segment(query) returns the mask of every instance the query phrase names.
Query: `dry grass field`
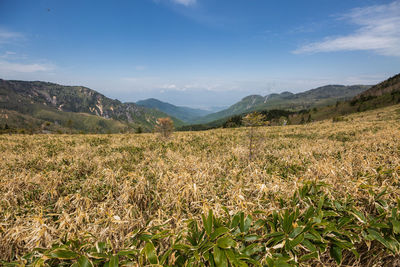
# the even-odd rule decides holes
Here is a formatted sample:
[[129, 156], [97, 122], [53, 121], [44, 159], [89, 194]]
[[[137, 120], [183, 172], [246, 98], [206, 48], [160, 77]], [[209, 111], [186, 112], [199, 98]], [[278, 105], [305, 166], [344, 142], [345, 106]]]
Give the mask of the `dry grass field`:
[[255, 156], [249, 162], [247, 128], [221, 129], [202, 132], [175, 132], [169, 140], [164, 140], [155, 134], [73, 135], [1, 135], [0, 141], [0, 259], [7, 260], [15, 259], [37, 247], [47, 248], [65, 238], [108, 241], [115, 251], [126, 247], [132, 232], [139, 228], [163, 224], [176, 233], [185, 227], [188, 219], [201, 220], [201, 215], [212, 209], [216, 216], [223, 216], [225, 206], [231, 215], [239, 211], [251, 214], [260, 210], [268, 214], [280, 208], [282, 201], [288, 200], [302, 184], [308, 181], [327, 184], [322, 189], [329, 198], [336, 200], [355, 199], [358, 210], [367, 211], [372, 195], [385, 191], [379, 196], [390, 205], [395, 205], [400, 194], [400, 105], [352, 115], [339, 122], [325, 121], [302, 125], [260, 128]]

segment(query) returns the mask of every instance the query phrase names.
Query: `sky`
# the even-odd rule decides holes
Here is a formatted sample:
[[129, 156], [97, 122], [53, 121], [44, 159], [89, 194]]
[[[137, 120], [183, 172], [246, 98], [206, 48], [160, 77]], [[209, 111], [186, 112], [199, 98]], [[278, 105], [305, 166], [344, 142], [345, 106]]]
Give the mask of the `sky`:
[[400, 1], [346, 0], [283, 0], [279, 1], [253, 0], [125, 0], [112, 1], [50, 0], [0, 0], [0, 78], [5, 79], [48, 81], [66, 85], [82, 85], [124, 102], [132, 102], [152, 97], [178, 105], [202, 108], [221, 107], [229, 106], [247, 95], [277, 93], [284, 91], [298, 92], [329, 84], [374, 84], [400, 72]]

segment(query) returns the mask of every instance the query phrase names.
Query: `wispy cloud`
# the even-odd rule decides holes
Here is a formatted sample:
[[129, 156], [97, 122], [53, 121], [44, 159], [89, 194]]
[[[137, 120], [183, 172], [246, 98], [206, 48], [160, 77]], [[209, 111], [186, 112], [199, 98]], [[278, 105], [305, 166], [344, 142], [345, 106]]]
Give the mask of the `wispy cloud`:
[[17, 54], [16, 53], [12, 51], [8, 51], [4, 52], [4, 54], [0, 55], [0, 58], [8, 58], [13, 56]]
[[21, 39], [23, 39], [24, 36], [21, 33], [10, 31], [6, 29], [0, 27], [0, 44], [9, 43], [11, 43]]
[[136, 67], [135, 65], [135, 70], [140, 71], [145, 70], [148, 68], [146, 66], [142, 65], [137, 65]]
[[172, 0], [174, 3], [179, 4], [186, 6], [190, 6], [196, 4], [196, 0]]
[[5, 60], [1, 60], [3, 61], [0, 61], [0, 74], [21, 73], [45, 72], [53, 70], [54, 68], [53, 66], [49, 65], [34, 63], [30, 64], [22, 63], [18, 63], [10, 62]]
[[165, 84], [161, 86], [163, 87], [161, 88], [166, 89], [177, 89], [177, 85], [173, 84]]
[[373, 51], [381, 55], [392, 56], [400, 56], [400, 1], [397, 0], [389, 4], [381, 5], [376, 5], [368, 7], [354, 9], [340, 18], [358, 26], [357, 30], [351, 34], [342, 36], [330, 36], [321, 41], [311, 43], [303, 46], [294, 51], [295, 54], [341, 51], [347, 51], [366, 50]]

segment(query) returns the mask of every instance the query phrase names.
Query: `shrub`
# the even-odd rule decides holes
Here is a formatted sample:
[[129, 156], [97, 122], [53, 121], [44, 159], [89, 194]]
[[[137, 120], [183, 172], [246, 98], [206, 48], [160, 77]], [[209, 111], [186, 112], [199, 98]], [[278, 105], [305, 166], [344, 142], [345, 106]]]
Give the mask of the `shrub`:
[[163, 138], [169, 138], [171, 135], [174, 129], [173, 121], [168, 117], [164, 118], [161, 118], [157, 119], [157, 124], [155, 130], [160, 133]]
[[347, 119], [345, 117], [341, 116], [336, 116], [332, 118], [332, 122], [336, 122], [347, 121]]
[[252, 160], [255, 148], [255, 143], [257, 140], [257, 136], [256, 127], [263, 126], [261, 125], [266, 125], [268, 122], [265, 121], [265, 115], [256, 112], [246, 115], [243, 119], [243, 124], [248, 127], [248, 131], [247, 135], [249, 139], [249, 147], [248, 145], [249, 153], [249, 160]]

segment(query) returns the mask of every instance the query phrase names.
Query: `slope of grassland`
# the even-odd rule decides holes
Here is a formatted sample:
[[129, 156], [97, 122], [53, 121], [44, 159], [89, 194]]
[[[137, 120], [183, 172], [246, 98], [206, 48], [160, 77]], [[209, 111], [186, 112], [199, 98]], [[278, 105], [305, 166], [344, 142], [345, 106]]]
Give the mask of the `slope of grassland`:
[[[362, 212], [374, 212], [371, 195], [386, 191], [378, 196], [388, 206], [394, 206], [400, 194], [399, 180], [400, 170], [400, 105], [351, 115], [341, 122], [323, 121], [302, 125], [259, 128], [256, 156], [249, 163], [247, 128], [221, 129], [203, 132], [177, 132], [166, 142], [154, 134], [75, 135], [0, 135], [0, 259], [11, 260], [37, 247], [48, 248], [52, 245], [65, 239], [78, 239], [93, 243], [98, 240], [107, 241], [112, 247], [113, 253], [128, 247], [137, 229], [163, 224], [174, 233], [186, 227], [186, 220], [191, 219], [201, 220], [200, 215], [213, 209], [215, 216], [223, 216], [225, 206], [231, 215], [240, 211], [260, 217], [255, 211], [262, 211], [266, 214], [281, 210], [284, 202], [290, 200], [296, 190], [309, 181], [327, 184], [322, 189], [327, 198], [339, 201], [353, 199], [355, 207]], [[359, 252], [360, 259], [349, 262], [353, 265], [383, 264], [389, 254], [378, 250], [368, 253], [367, 245], [363, 243]], [[321, 257], [313, 264], [335, 265], [321, 253]], [[333, 247], [332, 256], [340, 254]], [[375, 241], [366, 242], [374, 247]]]

